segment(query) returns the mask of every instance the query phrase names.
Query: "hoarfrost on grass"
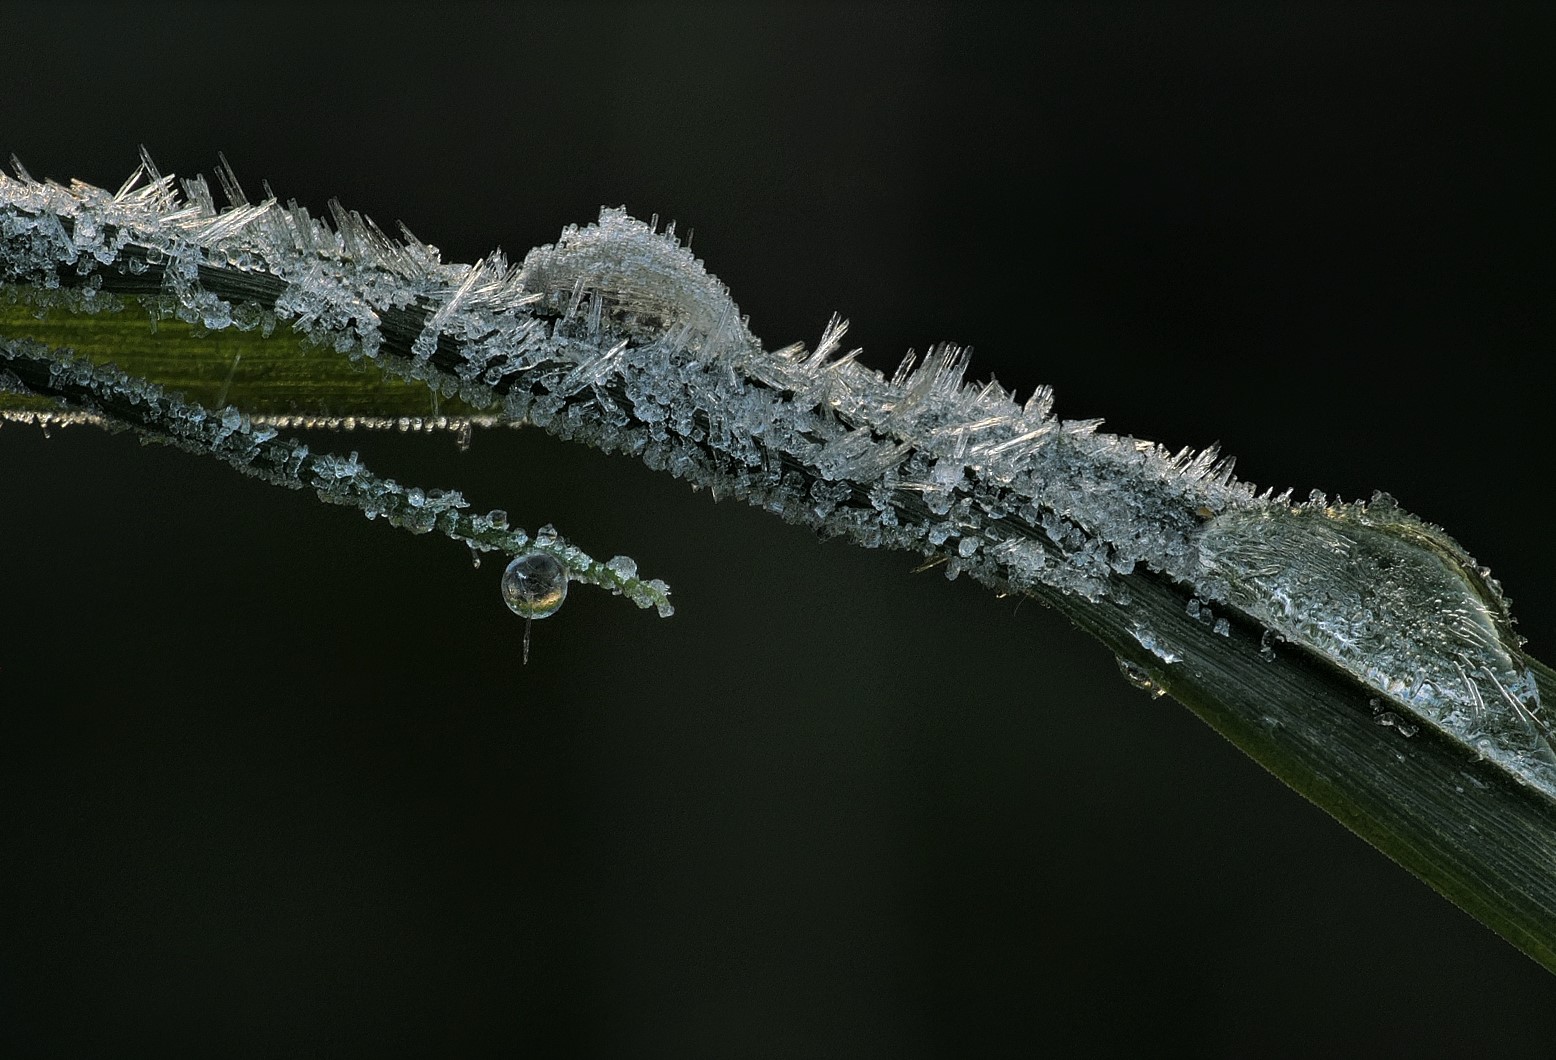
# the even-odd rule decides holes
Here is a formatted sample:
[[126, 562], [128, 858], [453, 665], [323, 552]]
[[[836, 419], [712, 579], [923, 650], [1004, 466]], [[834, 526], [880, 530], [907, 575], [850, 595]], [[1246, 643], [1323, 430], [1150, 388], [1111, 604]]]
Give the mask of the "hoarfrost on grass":
[[[967, 383], [968, 351], [946, 343], [909, 357], [888, 377], [844, 350], [847, 322], [831, 319], [815, 345], [764, 349], [724, 286], [672, 234], [611, 208], [512, 265], [499, 250], [473, 265], [444, 264], [437, 249], [406, 232], [394, 240], [363, 216], [332, 202], [329, 223], [272, 196], [250, 202], [225, 164], [217, 176], [229, 204], [219, 209], [205, 180], [164, 177], [148, 159], [118, 191], [0, 176], [0, 281], [55, 291], [94, 312], [126, 309], [116, 294], [160, 281], [150, 308], [219, 329], [286, 324], [314, 341], [460, 399], [499, 421], [527, 421], [561, 437], [636, 457], [716, 495], [732, 495], [823, 533], [944, 558], [948, 577], [966, 573], [1004, 592], [1056, 591], [1094, 600], [1119, 596], [1118, 575], [1144, 568], [1187, 588], [1211, 632], [1229, 637], [1228, 606], [1383, 693], [1408, 712], [1556, 795], [1550, 730], [1498, 588], [1447, 536], [1387, 503], [1340, 505], [1255, 491], [1216, 449], [1179, 451], [1098, 430], [1100, 420], [1061, 421], [1046, 387], [1020, 401], [996, 382]], [[385, 488], [386, 510], [417, 529], [452, 508]], [[663, 603], [656, 582], [636, 581], [635, 569], [612, 560], [600, 575], [639, 603]], [[294, 462], [317, 470], [333, 491], [362, 477], [293, 449]], [[1136, 639], [1164, 665], [1181, 658], [1160, 633], [1140, 625]], [[220, 427], [253, 445], [252, 424], [229, 427], [222, 409]], [[475, 524], [483, 534], [502, 532], [490, 517]]]

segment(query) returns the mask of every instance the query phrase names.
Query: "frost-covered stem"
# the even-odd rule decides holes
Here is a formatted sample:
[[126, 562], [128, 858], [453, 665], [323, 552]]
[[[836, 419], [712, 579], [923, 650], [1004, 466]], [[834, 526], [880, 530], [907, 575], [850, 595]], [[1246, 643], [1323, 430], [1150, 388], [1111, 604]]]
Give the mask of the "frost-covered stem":
[[606, 564], [594, 559], [547, 527], [533, 537], [521, 529], [508, 527], [505, 512], [472, 513], [458, 492], [405, 486], [370, 472], [353, 452], [349, 457], [314, 453], [302, 442], [279, 435], [273, 426], [257, 425], [231, 405], [214, 413], [119, 371], [34, 342], [0, 338], [0, 389], [54, 399], [69, 409], [95, 414], [104, 425], [132, 429], [144, 438], [217, 458], [240, 472], [286, 488], [314, 490], [322, 501], [358, 508], [368, 516], [415, 533], [438, 531], [475, 551], [544, 552], [559, 560], [571, 579], [607, 589], [669, 613], [668, 591], [661, 583], [640, 581], [631, 563], [620, 557]]

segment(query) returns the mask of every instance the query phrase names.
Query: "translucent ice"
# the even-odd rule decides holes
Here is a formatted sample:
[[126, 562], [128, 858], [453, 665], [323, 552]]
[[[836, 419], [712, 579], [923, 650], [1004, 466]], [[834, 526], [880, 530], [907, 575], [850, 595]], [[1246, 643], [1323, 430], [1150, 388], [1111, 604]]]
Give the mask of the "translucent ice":
[[1197, 545], [1209, 574], [1222, 581], [1227, 599], [1286, 640], [1305, 646], [1486, 757], [1499, 760], [1525, 779], [1556, 793], [1556, 759], [1550, 726], [1499, 588], [1446, 534], [1401, 510], [1382, 494], [1369, 505], [1314, 504], [1227, 512], [1208, 522]]

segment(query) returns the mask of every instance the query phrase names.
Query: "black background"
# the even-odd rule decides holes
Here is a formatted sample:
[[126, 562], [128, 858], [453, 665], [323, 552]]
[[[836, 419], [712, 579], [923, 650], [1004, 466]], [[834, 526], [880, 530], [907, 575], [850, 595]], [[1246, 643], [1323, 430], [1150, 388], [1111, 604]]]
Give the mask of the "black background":
[[[679, 613], [667, 622], [584, 588], [536, 632], [527, 669], [491, 563], [474, 572], [462, 547], [408, 535], [121, 435], [0, 431], [0, 1039], [9, 1055], [118, 1055], [203, 1049], [230, 1055], [445, 1055], [916, 1056], [1038, 1051], [1216, 1055], [1541, 1055], [1556, 1037], [1551, 976], [1270, 778], [1181, 708], [1128, 688], [1105, 651], [1049, 612], [913, 570], [913, 558], [832, 544], [634, 465], [526, 432], [481, 434], [466, 454], [446, 438], [322, 438], [411, 483], [452, 487], [532, 528], [548, 520], [599, 556], [625, 551], [674, 587]], [[1381, 487], [1452, 533], [1503, 579], [1535, 655], [1556, 657], [1556, 582], [1546, 545], [1552, 322], [1551, 28], [1533, 5], [1197, 5], [444, 6], [29, 6], [6, 11], [0, 34], [0, 143], [38, 175], [117, 185], [145, 142], [165, 171], [209, 171], [222, 149], [243, 179], [320, 209], [330, 195], [470, 261], [499, 244], [515, 255], [611, 204], [676, 220], [770, 345], [814, 339], [835, 309], [878, 368], [943, 338], [975, 346], [975, 369], [1019, 390], [1053, 383], [1061, 412], [1178, 446], [1222, 442], [1253, 481], [1362, 497]]]

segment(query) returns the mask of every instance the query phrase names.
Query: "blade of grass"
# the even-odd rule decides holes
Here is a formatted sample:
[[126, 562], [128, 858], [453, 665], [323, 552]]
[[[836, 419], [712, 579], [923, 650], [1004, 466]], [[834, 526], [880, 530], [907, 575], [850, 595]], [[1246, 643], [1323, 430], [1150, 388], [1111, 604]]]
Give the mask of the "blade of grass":
[[[1105, 590], [1078, 596], [1041, 582], [1016, 588], [1055, 607], [1167, 691], [1281, 779], [1554, 972], [1556, 968], [1556, 807], [1551, 798], [1429, 725], [1408, 736], [1397, 726], [1380, 723], [1379, 692], [1318, 656], [1293, 647], [1263, 652], [1268, 630], [1230, 606], [1217, 605], [1230, 626], [1223, 636], [1188, 614], [1194, 590], [1136, 564], [1132, 574], [1109, 573]], [[148, 340], [133, 311], [93, 315], [83, 309], [84, 292], [32, 295], [10, 304], [0, 335], [69, 345], [156, 382], [242, 403], [250, 410], [345, 415], [354, 407], [391, 417], [408, 407], [427, 412], [431, 393], [422, 383], [402, 383], [362, 370], [341, 353], [305, 345], [283, 327], [270, 339], [239, 335], [235, 346], [212, 342], [193, 325]], [[271, 277], [234, 269], [201, 266], [200, 289], [263, 316], [286, 287]], [[418, 302], [383, 312], [377, 321], [386, 357], [413, 363], [436, 307]], [[158, 263], [140, 259], [136, 270], [113, 268], [91, 273], [92, 297], [151, 297], [163, 287]], [[988, 520], [989, 542], [1021, 543], [1062, 564], [1050, 532], [1011, 515]], [[890, 500], [892, 518], [914, 526], [932, 523], [927, 501], [910, 493]], [[460, 355], [453, 338], [439, 334], [424, 356], [433, 371], [452, 372]], [[968, 556], [955, 537], [943, 537], [922, 549], [955, 565]], [[1141, 624], [1173, 644], [1178, 657], [1169, 664], [1141, 644]], [[948, 359], [943, 371], [916, 376], [929, 388], [958, 380]], [[812, 471], [785, 457], [774, 473], [804, 476]], [[1543, 694], [1556, 695], [1550, 669], [1534, 667]], [[779, 491], [750, 490], [753, 501], [775, 503]], [[552, 428], [568, 437], [572, 422], [556, 414]], [[598, 400], [620, 408], [624, 395], [613, 390]], [[59, 282], [83, 287], [89, 281], [62, 271]], [[844, 501], [867, 509], [854, 486]], [[1204, 474], [1215, 477], [1214, 454], [1206, 454]], [[29, 298], [58, 301], [19, 309]], [[48, 384], [35, 374], [34, 387], [48, 393]]]

